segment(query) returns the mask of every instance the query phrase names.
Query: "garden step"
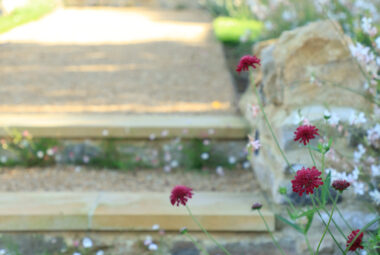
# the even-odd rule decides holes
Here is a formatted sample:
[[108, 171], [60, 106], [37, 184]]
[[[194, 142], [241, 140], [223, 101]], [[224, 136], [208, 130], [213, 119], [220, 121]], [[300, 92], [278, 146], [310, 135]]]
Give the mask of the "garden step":
[[236, 115], [174, 115], [146, 115], [142, 114], [136, 115], [112, 114], [0, 114], [0, 136], [7, 136], [12, 129], [16, 129], [21, 132], [27, 130], [35, 137], [70, 138], [122, 138], [147, 139], [153, 134], [158, 138], [171, 138], [175, 137], [192, 138], [201, 138], [206, 137], [224, 139], [240, 139], [245, 138], [248, 132], [248, 125], [242, 116]]
[[[170, 203], [168, 193], [144, 193], [102, 192], [98, 193], [66, 192], [20, 192], [16, 193], [0, 193], [0, 231], [68, 231], [79, 230], [108, 231], [112, 230], [123, 231], [152, 231], [153, 224], [159, 224], [162, 229], [169, 231], [177, 231], [184, 226], [191, 230], [200, 230], [188, 215], [185, 206], [173, 207]], [[250, 193], [233, 193], [199, 192], [188, 203], [193, 213], [197, 217], [204, 227], [210, 231], [245, 231], [265, 231], [265, 226], [257, 212], [251, 210], [251, 204], [259, 199]], [[261, 210], [269, 226], [273, 231], [275, 224], [274, 215], [269, 211]]]

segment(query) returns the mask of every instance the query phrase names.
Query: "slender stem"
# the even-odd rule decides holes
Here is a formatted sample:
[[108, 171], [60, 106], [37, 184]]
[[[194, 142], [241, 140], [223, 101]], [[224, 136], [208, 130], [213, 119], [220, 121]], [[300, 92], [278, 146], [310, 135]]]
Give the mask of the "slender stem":
[[290, 198], [286, 195], [284, 195], [284, 196], [286, 200], [289, 204], [292, 210], [296, 213], [297, 213], [297, 210], [294, 205]]
[[317, 167], [316, 162], [312, 153], [310, 143], [309, 143], [307, 147], [308, 147], [308, 150], [312, 160], [315, 167]]
[[321, 165], [321, 169], [322, 175], [324, 175], [325, 169], [325, 156], [326, 152], [323, 152], [322, 155]]
[[322, 236], [319, 242], [316, 252], [317, 255], [319, 252], [320, 247], [324, 238], [326, 234], [332, 219], [333, 215], [336, 205], [339, 195], [339, 193], [337, 193], [336, 197], [333, 203], [333, 205], [329, 219], [329, 220], [326, 226]]
[[197, 248], [202, 251], [202, 253], [206, 254], [204, 255], [209, 255], [209, 254], [204, 248], [200, 246], [197, 242], [189, 233], [185, 232], [184, 235], [188, 237]]
[[377, 222], [378, 221], [380, 221], [380, 217], [377, 217], [371, 221], [364, 226], [356, 235], [354, 238], [346, 248], [345, 251], [346, 254], [348, 251], [355, 242], [356, 240], [362, 232], [363, 232], [369, 227], [373, 224]]
[[264, 223], [267, 230], [271, 237], [274, 244], [279, 250], [282, 255], [286, 255], [286, 254], [276, 240], [265, 219], [262, 214], [259, 208], [258, 210], [257, 210], [260, 216]]
[[[333, 218], [332, 217], [332, 221], [335, 226], [342, 236], [342, 237], [346, 239], [346, 237], [342, 230]], [[328, 214], [328, 210], [324, 207], [320, 205], [322, 204], [321, 202], [316, 196], [315, 198], [318, 204], [323, 211]], [[333, 199], [330, 193], [329, 192], [330, 196], [330, 199], [333, 200]], [[338, 207], [336, 207], [335, 210], [338, 210]]]
[[275, 134], [268, 119], [266, 114], [264, 110], [264, 108], [260, 99], [260, 94], [259, 96], [258, 91], [255, 84], [253, 84], [253, 87], [256, 95], [260, 110], [263, 115], [265, 122], [268, 128], [269, 129], [274, 140], [283, 158], [287, 164], [287, 166], [293, 169], [293, 168], [290, 164], [284, 152], [281, 147]]
[[[313, 196], [309, 196], [311, 197], [311, 200], [313, 204], [314, 208], [316, 208], [317, 213], [319, 216], [324, 225], [327, 226], [327, 224], [324, 220], [314, 200]], [[330, 235], [340, 250], [341, 250], [342, 254], [344, 254], [344, 251], [339, 243], [334, 236], [330, 230], [329, 228], [328, 231]], [[344, 238], [347, 238], [344, 235], [343, 233]]]
[[309, 251], [311, 255], [315, 254], [314, 253], [309, 241], [309, 240], [306, 233], [302, 234], [304, 235], [305, 241], [307, 245]]
[[185, 206], [189, 214], [192, 218], [193, 220], [198, 226], [206, 235], [209, 238], [222, 250], [223, 250], [224, 253], [228, 255], [231, 255], [228, 251], [215, 240], [207, 231], [196, 218], [192, 213], [187, 204], [186, 206]]

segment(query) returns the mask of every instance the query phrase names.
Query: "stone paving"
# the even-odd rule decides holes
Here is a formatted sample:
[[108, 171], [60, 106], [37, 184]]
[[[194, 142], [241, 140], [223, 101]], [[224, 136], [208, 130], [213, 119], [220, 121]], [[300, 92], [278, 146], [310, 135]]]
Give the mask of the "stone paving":
[[[18, 193], [2, 193], [0, 197], [0, 230], [22, 231], [41, 230], [63, 230], [67, 231], [74, 230], [140, 230], [151, 231], [154, 224], [159, 224], [163, 229], [176, 231], [185, 225], [190, 230], [199, 230], [199, 228], [193, 221], [184, 207], [173, 207], [170, 203], [168, 193], [159, 193], [101, 192], [77, 193], [73, 192], [27, 193], [20, 192]], [[251, 210], [252, 200], [259, 198], [251, 193], [241, 193], [237, 194], [208, 192], [198, 192], [189, 202], [193, 214], [197, 216], [204, 227], [211, 231], [264, 231], [266, 228], [258, 213]], [[274, 214], [264, 209], [263, 214], [271, 229], [274, 229]]]
[[16, 28], [0, 36], [0, 113], [85, 112], [162, 113], [185, 112], [234, 113], [234, 91], [231, 77], [227, 69], [221, 46], [213, 36], [210, 17], [206, 11], [194, 9], [177, 10], [149, 9], [137, 8], [105, 8], [59, 9], [40, 20]]

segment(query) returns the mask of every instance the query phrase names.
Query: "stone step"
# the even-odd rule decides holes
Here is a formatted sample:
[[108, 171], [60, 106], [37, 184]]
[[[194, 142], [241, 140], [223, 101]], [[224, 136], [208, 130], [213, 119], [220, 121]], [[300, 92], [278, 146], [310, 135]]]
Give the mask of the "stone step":
[[[193, 231], [199, 231], [199, 229], [189, 216], [185, 207], [174, 207], [170, 204], [169, 193], [133, 193], [111, 192], [90, 193], [70, 192], [20, 192], [16, 193], [0, 193], [0, 231], [114, 231], [152, 231], [152, 225], [157, 224], [166, 231], [177, 231], [184, 226]], [[237, 232], [242, 231], [246, 232], [265, 231], [265, 225], [256, 211], [251, 211], [250, 207], [257, 198], [251, 193], [228, 193], [200, 192], [195, 194], [188, 204], [194, 214], [205, 228], [210, 231]], [[263, 209], [262, 212], [271, 230], [275, 228], [275, 219], [272, 213]]]
[[[156, 138], [172, 138], [176, 137], [189, 138], [202, 138], [207, 137], [217, 139], [245, 139], [249, 129], [247, 123], [243, 117], [238, 115], [163, 115], [146, 115], [142, 114], [134, 115], [112, 114], [0, 114], [0, 136], [7, 136], [12, 128], [21, 131], [27, 130], [35, 137], [70, 138], [119, 138], [148, 139], [151, 134], [155, 134]], [[160, 135], [163, 131], [166, 135]]]

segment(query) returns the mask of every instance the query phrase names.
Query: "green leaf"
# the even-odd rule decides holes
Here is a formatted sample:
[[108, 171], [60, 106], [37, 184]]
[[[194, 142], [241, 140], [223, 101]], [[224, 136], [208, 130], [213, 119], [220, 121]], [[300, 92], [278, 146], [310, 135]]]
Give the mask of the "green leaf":
[[311, 208], [313, 209], [310, 209], [306, 211], [301, 213], [302, 214], [297, 215], [297, 217], [295, 218], [306, 217], [307, 217], [314, 214], [316, 212], [316, 208]]
[[297, 219], [297, 215], [295, 213], [291, 212], [289, 208], [287, 206], [286, 210], [287, 208], [287, 212], [290, 218], [293, 220]]
[[302, 234], [304, 233], [303, 229], [298, 225], [295, 223], [291, 222], [283, 217], [279, 215], [276, 214], [276, 217], [283, 222], [293, 228], [297, 231]]

